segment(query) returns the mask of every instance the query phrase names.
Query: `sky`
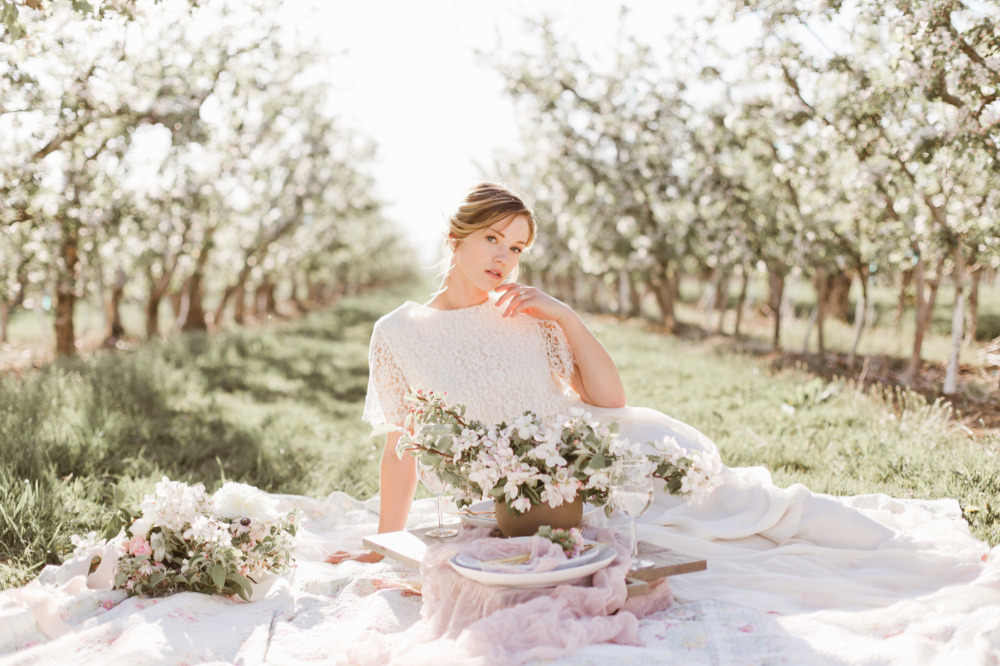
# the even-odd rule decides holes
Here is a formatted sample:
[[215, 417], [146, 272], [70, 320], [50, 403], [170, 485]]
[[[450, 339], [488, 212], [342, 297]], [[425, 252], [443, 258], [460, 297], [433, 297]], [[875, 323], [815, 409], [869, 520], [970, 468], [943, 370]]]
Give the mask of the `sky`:
[[[517, 49], [525, 44], [523, 16], [539, 17], [547, 12], [584, 51], [598, 52], [614, 41], [621, 2], [590, 0], [516, 0], [485, 2], [478, 0], [373, 0], [347, 2], [340, 0], [288, 0], [298, 29], [318, 37], [335, 56], [328, 71], [335, 111], [352, 126], [374, 139], [380, 147], [374, 171], [383, 197], [391, 203], [386, 211], [419, 251], [422, 258], [430, 263], [438, 256], [446, 218], [469, 186], [486, 176], [476, 165], [491, 166], [495, 150], [519, 142], [518, 120], [512, 100], [503, 92], [503, 80], [477, 49], [493, 54], [499, 49]], [[686, 0], [645, 0], [628, 2], [630, 27], [648, 40], [662, 42], [675, 16], [703, 4]]]

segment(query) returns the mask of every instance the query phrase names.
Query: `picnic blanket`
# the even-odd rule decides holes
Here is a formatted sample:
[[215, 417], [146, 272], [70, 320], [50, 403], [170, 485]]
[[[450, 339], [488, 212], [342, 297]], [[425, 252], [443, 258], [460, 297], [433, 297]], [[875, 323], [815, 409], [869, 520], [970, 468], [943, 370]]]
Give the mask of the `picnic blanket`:
[[[377, 499], [362, 502], [337, 492], [324, 500], [295, 496], [277, 496], [284, 506], [298, 506], [304, 515], [295, 569], [259, 583], [250, 602], [185, 592], [162, 598], [128, 598], [123, 591], [89, 589], [85, 573], [71, 563], [47, 568], [29, 586], [0, 593], [0, 666], [19, 664], [315, 664], [403, 663], [466, 664], [515, 663], [595, 664], [617, 663], [754, 664], [977, 664], [1000, 663], [1000, 549], [991, 550], [970, 535], [956, 501], [900, 500], [877, 495], [837, 499], [892, 529], [896, 535], [889, 554], [841, 552], [837, 573], [826, 569], [821, 553], [791, 542], [779, 548], [734, 550], [712, 542], [698, 543], [688, 535], [674, 546], [691, 555], [707, 554], [708, 570], [670, 578], [675, 604], [644, 615], [627, 644], [597, 641], [553, 658], [518, 652], [485, 653], [469, 631], [435, 629], [434, 609], [424, 602], [419, 572], [388, 560], [373, 565], [348, 562], [334, 566], [321, 561], [333, 549], [359, 546], [361, 537], [373, 533], [377, 525]], [[416, 501], [409, 526], [433, 525], [437, 518], [432, 500]], [[891, 562], [898, 563], [897, 579], [911, 582], [905, 592], [874, 577], [892, 575]], [[827, 583], [813, 587], [802, 582], [817, 578]], [[833, 575], [846, 576], [839, 585], [831, 582]]]

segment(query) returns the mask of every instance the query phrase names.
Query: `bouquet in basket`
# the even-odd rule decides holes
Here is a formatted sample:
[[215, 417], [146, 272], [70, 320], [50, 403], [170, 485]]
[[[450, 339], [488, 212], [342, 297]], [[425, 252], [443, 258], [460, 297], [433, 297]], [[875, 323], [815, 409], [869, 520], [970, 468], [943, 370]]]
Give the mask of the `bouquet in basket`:
[[237, 595], [246, 600], [250, 599], [253, 584], [270, 572], [279, 572], [293, 566], [292, 554], [298, 516], [296, 512], [280, 512], [275, 500], [262, 491], [246, 484], [227, 482], [210, 497], [202, 484], [190, 485], [164, 478], [152, 494], [145, 497], [137, 514], [121, 506], [122, 493], [116, 488], [116, 514], [111, 528], [126, 527], [108, 541], [97, 541], [93, 531], [84, 538], [72, 537], [78, 553], [90, 552], [95, 544], [108, 546], [117, 556], [114, 585], [134, 595], [156, 596], [181, 591], [190, 591], [210, 594]]

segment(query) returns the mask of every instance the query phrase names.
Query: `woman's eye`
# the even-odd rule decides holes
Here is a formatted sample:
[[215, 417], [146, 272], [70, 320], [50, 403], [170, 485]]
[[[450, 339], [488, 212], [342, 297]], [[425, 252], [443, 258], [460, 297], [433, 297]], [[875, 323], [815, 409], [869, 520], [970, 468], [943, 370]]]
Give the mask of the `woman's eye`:
[[497, 240], [496, 236], [490, 235], [486, 235], [486, 240], [491, 243], [495, 243], [498, 241]]
[[520, 248], [515, 246], [511, 248], [513, 252], [517, 253], [518, 254], [522, 253], [524, 251]]

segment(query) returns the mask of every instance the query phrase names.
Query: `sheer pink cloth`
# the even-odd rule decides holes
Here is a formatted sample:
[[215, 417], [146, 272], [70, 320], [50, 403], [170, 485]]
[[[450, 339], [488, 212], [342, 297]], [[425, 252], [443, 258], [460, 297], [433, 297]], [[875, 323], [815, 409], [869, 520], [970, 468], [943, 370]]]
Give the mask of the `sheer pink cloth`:
[[448, 561], [460, 552], [480, 558], [491, 559], [525, 551], [504, 539], [489, 538], [489, 529], [466, 530], [454, 540], [428, 550], [421, 568], [423, 595], [422, 622], [432, 637], [459, 640], [491, 663], [513, 663], [534, 659], [553, 659], [585, 645], [600, 643], [640, 645], [638, 618], [671, 606], [673, 599], [666, 579], [653, 586], [649, 594], [627, 600], [626, 580], [629, 552], [613, 530], [590, 530], [583, 532], [586, 538], [613, 545], [619, 556], [607, 567], [594, 574], [590, 584], [566, 584], [553, 588], [520, 588], [489, 586], [467, 579], [454, 571]]
[[[460, 549], [460, 553], [473, 557], [484, 571], [497, 572], [539, 573], [551, 571], [565, 563], [568, 559], [561, 546], [545, 538], [534, 536], [526, 540], [518, 539], [481, 538], [464, 544]], [[529, 561], [523, 564], [503, 562], [502, 560], [524, 554], [529, 555]]]

